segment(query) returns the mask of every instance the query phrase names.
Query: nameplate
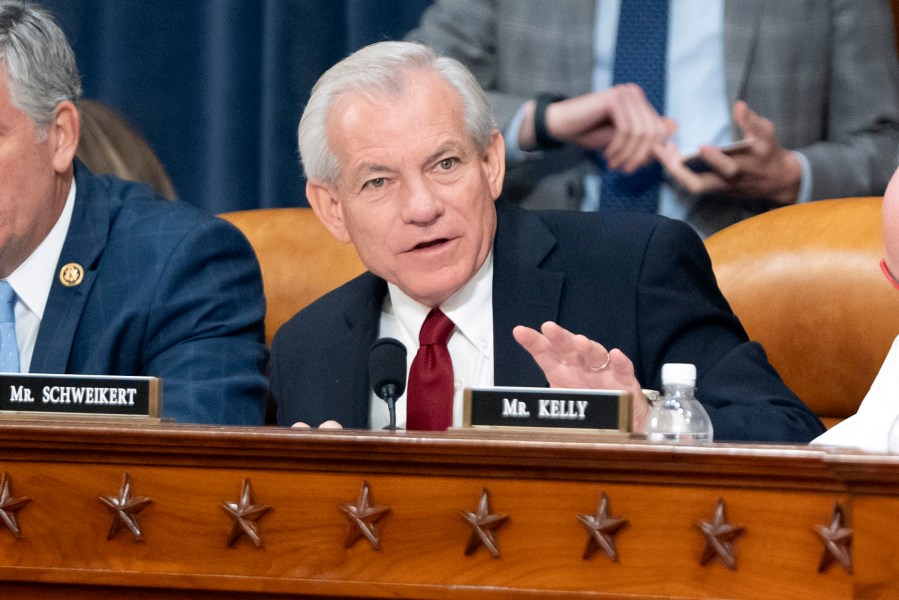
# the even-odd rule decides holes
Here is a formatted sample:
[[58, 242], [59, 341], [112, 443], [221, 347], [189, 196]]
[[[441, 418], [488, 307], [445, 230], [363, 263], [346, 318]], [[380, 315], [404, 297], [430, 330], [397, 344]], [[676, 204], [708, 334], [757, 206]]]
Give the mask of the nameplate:
[[65, 375], [49, 374], [16, 374], [0, 373], [0, 414], [34, 417], [43, 416], [90, 417], [114, 418], [123, 417], [150, 419], [158, 419], [161, 411], [161, 379], [154, 377]]
[[465, 389], [463, 421], [464, 427], [507, 428], [534, 428], [612, 433], [629, 433], [631, 429], [631, 397], [629, 393], [619, 390], [597, 390], [511, 387], [488, 387]]

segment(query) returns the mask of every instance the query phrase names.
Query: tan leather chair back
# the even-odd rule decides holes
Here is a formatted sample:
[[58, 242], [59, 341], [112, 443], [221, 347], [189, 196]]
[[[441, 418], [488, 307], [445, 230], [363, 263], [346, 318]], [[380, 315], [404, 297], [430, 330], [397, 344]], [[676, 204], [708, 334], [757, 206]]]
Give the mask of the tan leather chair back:
[[709, 237], [706, 243], [720, 287], [752, 339], [759, 341], [788, 386], [829, 426], [855, 413], [899, 331], [899, 292], [886, 281], [878, 265], [883, 256], [880, 196], [821, 201], [786, 207], [764, 213], [731, 226]]
[[309, 208], [278, 208], [274, 209], [259, 209], [224, 213], [219, 216], [235, 224], [246, 236], [256, 252], [261, 268], [267, 305], [266, 324], [266, 342], [270, 343], [277, 329], [298, 311], [319, 297], [348, 281], [365, 270], [352, 245], [342, 243], [333, 238]]

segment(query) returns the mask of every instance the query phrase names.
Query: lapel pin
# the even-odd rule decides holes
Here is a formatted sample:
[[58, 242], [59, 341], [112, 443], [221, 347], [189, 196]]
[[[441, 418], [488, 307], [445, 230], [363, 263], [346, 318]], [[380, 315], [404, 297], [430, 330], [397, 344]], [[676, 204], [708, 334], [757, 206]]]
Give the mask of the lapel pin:
[[67, 287], [72, 287], [77, 286], [82, 282], [84, 273], [83, 268], [80, 264], [72, 262], [65, 265], [61, 268], [59, 275], [60, 282]]

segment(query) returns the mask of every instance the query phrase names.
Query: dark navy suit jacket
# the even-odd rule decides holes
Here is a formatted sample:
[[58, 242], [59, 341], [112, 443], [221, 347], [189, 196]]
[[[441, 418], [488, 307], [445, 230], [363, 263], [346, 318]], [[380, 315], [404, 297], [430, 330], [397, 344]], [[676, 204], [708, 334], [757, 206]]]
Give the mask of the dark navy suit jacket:
[[[514, 325], [538, 326], [549, 319], [612, 348], [618, 347], [632, 360], [641, 385], [659, 390], [661, 366], [667, 362], [695, 363], [698, 371], [696, 394], [711, 415], [717, 440], [807, 442], [824, 430], [819, 420], [785, 385], [768, 362], [762, 347], [749, 339], [718, 288], [703, 243], [686, 224], [653, 215], [623, 214], [606, 215], [557, 211], [524, 211], [501, 200], [497, 203], [498, 221], [494, 247], [493, 311], [495, 385], [547, 386], [546, 378], [528, 353], [511, 336]], [[367, 272], [300, 311], [276, 333], [272, 351], [272, 390], [278, 402], [278, 420], [282, 425], [302, 421], [314, 426], [331, 418], [351, 428], [368, 428], [370, 391], [367, 364], [370, 345], [376, 339], [386, 282]]]
[[[259, 267], [252, 248], [242, 234], [228, 222], [204, 214], [185, 203], [161, 200], [148, 187], [107, 176], [96, 176], [76, 160], [76, 194], [74, 210], [35, 345], [30, 371], [36, 373], [157, 376], [163, 379], [163, 417], [182, 422], [218, 424], [263, 424], [266, 393], [264, 327], [265, 304]], [[83, 266], [84, 279], [75, 287], [65, 287], [57, 274], [69, 262]]]

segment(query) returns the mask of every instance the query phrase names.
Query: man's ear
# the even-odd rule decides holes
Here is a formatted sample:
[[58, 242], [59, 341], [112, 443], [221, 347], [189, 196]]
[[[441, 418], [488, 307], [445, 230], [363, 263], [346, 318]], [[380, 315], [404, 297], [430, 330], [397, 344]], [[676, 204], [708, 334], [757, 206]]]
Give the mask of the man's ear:
[[342, 207], [335, 187], [314, 181], [308, 181], [306, 187], [306, 195], [310, 205], [318, 218], [333, 236], [340, 241], [345, 243], [352, 242], [345, 225]]
[[51, 150], [53, 154], [53, 165], [56, 172], [61, 174], [69, 170], [76, 154], [80, 132], [80, 118], [78, 110], [72, 102], [65, 100], [57, 106], [48, 131], [48, 140], [51, 145]]
[[493, 129], [491, 142], [483, 159], [482, 159], [487, 179], [494, 201], [498, 198], [502, 190], [505, 171], [505, 149], [504, 140], [498, 129]]

